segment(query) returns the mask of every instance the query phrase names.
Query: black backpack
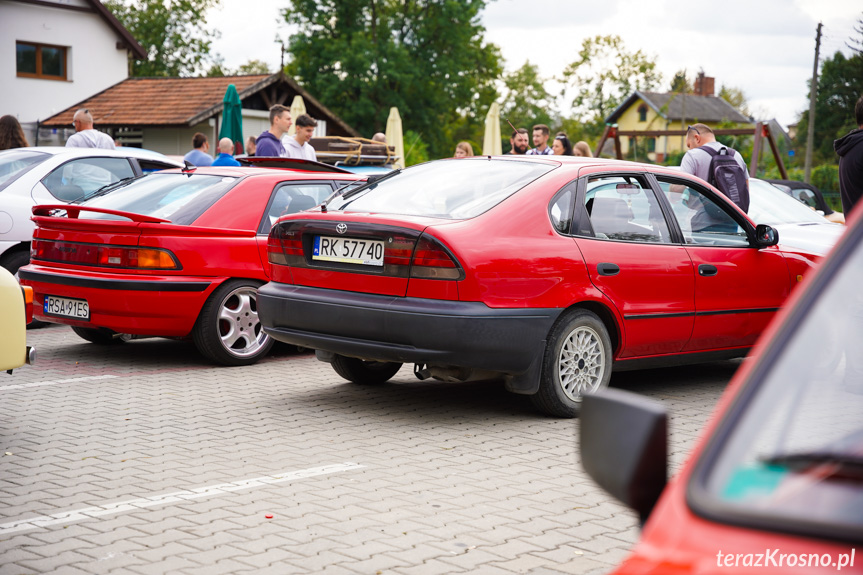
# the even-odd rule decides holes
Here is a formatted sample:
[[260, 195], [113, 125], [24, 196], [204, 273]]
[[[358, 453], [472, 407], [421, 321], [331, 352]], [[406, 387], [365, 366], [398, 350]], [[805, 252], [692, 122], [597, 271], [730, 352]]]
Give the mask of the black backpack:
[[734, 156], [735, 150], [723, 147], [718, 151], [709, 146], [703, 146], [698, 148], [706, 152], [712, 157], [708, 170], [708, 182], [719, 190], [746, 213], [750, 204], [747, 178], [744, 170], [737, 162]]

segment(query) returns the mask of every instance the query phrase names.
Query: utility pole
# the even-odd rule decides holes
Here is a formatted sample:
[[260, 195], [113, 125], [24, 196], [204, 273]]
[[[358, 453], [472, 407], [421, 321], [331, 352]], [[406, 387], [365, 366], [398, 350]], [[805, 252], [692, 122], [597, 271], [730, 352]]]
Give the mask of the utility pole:
[[814, 142], [815, 116], [815, 107], [818, 76], [818, 66], [822, 24], [819, 22], [817, 29], [815, 51], [815, 56], [813, 68], [813, 72], [810, 89], [810, 94], [808, 126], [804, 175], [804, 182], [810, 183]]

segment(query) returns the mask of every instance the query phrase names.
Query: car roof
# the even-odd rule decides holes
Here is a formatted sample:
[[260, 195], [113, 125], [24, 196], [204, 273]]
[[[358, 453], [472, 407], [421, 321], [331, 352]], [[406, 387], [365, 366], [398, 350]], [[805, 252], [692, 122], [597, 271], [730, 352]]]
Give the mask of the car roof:
[[677, 176], [693, 176], [679, 172], [679, 166], [664, 166], [616, 159], [554, 155], [550, 156], [528, 155], [511, 155], [489, 156], [476, 155], [468, 158], [448, 158], [440, 161], [472, 161], [494, 159], [527, 162], [536, 162], [566, 166], [578, 166], [592, 169], [611, 171], [618, 169], [622, 171], [642, 171]]
[[61, 146], [36, 146], [25, 148], [17, 148], [16, 151], [32, 151], [49, 154], [53, 156], [62, 155], [72, 157], [109, 156], [124, 157], [128, 157], [157, 160], [177, 165], [182, 165], [182, 162], [178, 162], [169, 158], [163, 154], [152, 150], [132, 147], [122, 147], [114, 149], [63, 147]]

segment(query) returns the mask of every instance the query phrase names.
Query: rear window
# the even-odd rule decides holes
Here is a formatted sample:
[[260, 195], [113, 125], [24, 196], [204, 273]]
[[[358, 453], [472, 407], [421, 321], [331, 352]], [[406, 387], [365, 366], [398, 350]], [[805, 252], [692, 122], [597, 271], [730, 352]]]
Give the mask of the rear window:
[[[82, 205], [127, 212], [165, 219], [179, 225], [189, 225], [226, 193], [240, 178], [199, 174], [167, 173], [154, 173], [131, 182], [127, 185], [117, 188], [105, 195], [88, 200]], [[94, 214], [88, 214], [88, 219], [109, 219], [124, 220], [124, 218], [107, 214]]]
[[12, 150], [0, 153], [0, 191], [1, 191], [25, 173], [40, 163], [51, 157], [49, 154], [38, 152], [23, 150]]
[[348, 194], [334, 200], [328, 207], [351, 212], [369, 212], [457, 219], [472, 218], [490, 209], [534, 180], [555, 168], [553, 164], [493, 159], [478, 159], [474, 160], [450, 160], [431, 162], [406, 169], [353, 195]]

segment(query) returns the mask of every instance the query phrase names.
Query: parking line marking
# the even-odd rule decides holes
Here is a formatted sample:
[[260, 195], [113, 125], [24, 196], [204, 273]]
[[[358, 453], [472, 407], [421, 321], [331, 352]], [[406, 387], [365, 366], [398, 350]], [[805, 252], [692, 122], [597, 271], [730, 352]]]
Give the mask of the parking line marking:
[[100, 376], [89, 376], [65, 379], [59, 380], [34, 382], [23, 384], [16, 384], [5, 386], [0, 386], [0, 391], [4, 391], [27, 388], [45, 386], [67, 383], [74, 383], [86, 381], [95, 381], [109, 379], [113, 379], [119, 377], [114, 375], [102, 375]]
[[60, 524], [132, 511], [136, 511], [164, 504], [181, 502], [218, 495], [249, 488], [270, 485], [323, 475], [364, 468], [359, 464], [347, 462], [339, 464], [335, 464], [281, 473], [277, 475], [260, 477], [215, 485], [182, 490], [170, 493], [134, 499], [74, 510], [47, 516], [41, 516], [0, 524], [0, 538], [9, 534]]

